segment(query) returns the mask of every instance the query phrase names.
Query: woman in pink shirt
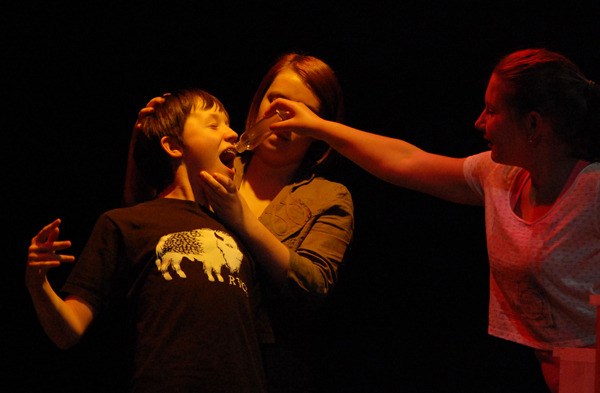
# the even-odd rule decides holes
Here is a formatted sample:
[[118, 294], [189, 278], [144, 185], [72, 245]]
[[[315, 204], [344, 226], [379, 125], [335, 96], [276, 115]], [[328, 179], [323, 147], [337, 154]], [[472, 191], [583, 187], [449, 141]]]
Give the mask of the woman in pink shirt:
[[474, 124], [488, 142], [489, 151], [463, 158], [453, 158], [426, 152], [407, 142], [359, 130], [334, 122], [321, 119], [300, 103], [282, 99], [274, 101], [267, 115], [278, 109], [290, 112], [288, 119], [271, 125], [275, 133], [290, 130], [322, 140], [372, 174], [391, 183], [458, 203], [484, 206], [490, 269], [489, 334], [533, 348], [540, 361], [544, 377], [552, 392], [558, 392], [559, 361], [551, 355], [554, 349], [562, 347], [585, 347], [595, 344], [595, 310], [589, 303], [589, 295], [600, 291], [600, 109], [600, 88], [585, 76], [574, 63], [559, 53], [537, 48], [517, 51], [502, 58], [492, 71], [485, 95], [485, 108]]

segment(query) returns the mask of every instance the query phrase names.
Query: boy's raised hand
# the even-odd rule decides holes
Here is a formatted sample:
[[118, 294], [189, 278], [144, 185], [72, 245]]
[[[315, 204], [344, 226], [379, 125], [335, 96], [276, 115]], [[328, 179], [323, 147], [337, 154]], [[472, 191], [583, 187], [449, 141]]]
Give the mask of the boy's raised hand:
[[43, 228], [32, 239], [28, 251], [28, 255], [26, 271], [26, 285], [29, 287], [41, 285], [45, 281], [47, 272], [49, 269], [57, 267], [64, 263], [74, 263], [75, 257], [71, 255], [57, 254], [57, 251], [61, 251], [70, 247], [72, 243], [68, 240], [58, 240], [61, 220], [57, 219]]

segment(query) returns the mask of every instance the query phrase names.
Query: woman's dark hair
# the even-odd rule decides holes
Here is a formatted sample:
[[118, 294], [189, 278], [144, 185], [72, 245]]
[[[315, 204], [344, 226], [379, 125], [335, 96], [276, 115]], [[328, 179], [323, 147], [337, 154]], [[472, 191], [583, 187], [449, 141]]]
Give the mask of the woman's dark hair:
[[571, 155], [576, 158], [591, 161], [598, 161], [600, 156], [600, 88], [592, 81], [586, 78], [577, 65], [563, 55], [544, 49], [535, 48], [516, 51], [502, 58], [494, 68], [493, 73], [507, 83], [510, 91], [507, 102], [518, 114], [522, 115], [534, 110], [550, 118], [554, 125], [555, 131], [560, 138], [571, 147]]

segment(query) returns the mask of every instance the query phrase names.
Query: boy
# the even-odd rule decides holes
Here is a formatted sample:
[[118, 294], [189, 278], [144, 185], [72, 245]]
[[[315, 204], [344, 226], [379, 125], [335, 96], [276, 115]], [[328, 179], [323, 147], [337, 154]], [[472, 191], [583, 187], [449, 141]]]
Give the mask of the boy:
[[74, 261], [74, 257], [54, 253], [70, 246], [70, 241], [58, 241], [60, 220], [55, 220], [36, 235], [30, 244], [26, 274], [26, 284], [41, 324], [54, 343], [61, 348], [68, 348], [76, 344], [98, 314], [115, 304], [126, 303], [128, 324], [131, 329], [133, 357], [130, 392], [264, 392], [264, 378], [256, 330], [256, 313], [258, 298], [254, 264], [243, 246], [216, 218], [209, 208], [199, 177], [201, 171], [215, 172], [233, 178], [233, 146], [238, 136], [229, 126], [228, 115], [220, 100], [201, 90], [185, 90], [166, 96], [163, 105], [145, 119], [136, 141], [134, 154], [137, 165], [143, 176], [162, 190], [155, 199], [132, 207], [111, 210], [101, 215], [79, 259], [62, 289], [66, 295], [64, 300], [53, 290], [45, 274], [51, 268]]

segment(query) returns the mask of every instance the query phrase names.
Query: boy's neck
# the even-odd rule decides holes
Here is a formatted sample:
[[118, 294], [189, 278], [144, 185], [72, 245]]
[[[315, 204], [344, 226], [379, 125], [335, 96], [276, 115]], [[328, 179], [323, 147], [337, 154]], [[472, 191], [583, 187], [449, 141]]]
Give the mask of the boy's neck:
[[185, 185], [181, 184], [172, 183], [161, 192], [158, 197], [163, 198], [168, 198], [184, 200], [193, 201], [202, 206], [209, 208], [209, 204], [205, 195], [200, 188], [195, 192], [189, 184]]

